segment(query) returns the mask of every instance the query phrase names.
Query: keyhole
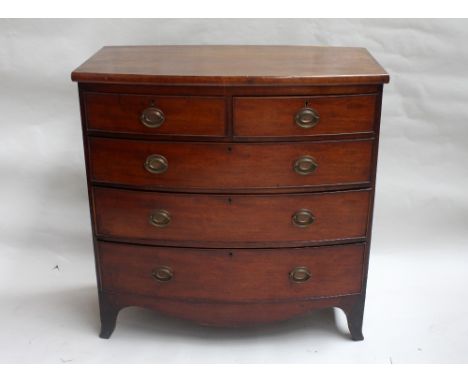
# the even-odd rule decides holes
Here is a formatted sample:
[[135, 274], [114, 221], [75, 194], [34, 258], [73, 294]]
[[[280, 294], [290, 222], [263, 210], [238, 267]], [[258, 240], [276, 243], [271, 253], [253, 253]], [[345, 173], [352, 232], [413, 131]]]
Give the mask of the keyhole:
[[232, 147], [230, 146], [228, 146], [227, 150], [228, 148], [228, 152], [232, 152]]
[[231, 197], [228, 197], [228, 203], [231, 204], [232, 202], [232, 201]]

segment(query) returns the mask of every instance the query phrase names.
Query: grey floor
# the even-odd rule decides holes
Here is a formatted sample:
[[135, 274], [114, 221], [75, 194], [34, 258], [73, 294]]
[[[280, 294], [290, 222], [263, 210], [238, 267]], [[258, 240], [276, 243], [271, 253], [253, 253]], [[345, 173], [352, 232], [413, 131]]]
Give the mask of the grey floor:
[[445, 253], [425, 251], [422, 257], [400, 251], [396, 253], [380, 253], [374, 250], [370, 268], [363, 343], [349, 341], [344, 314], [340, 310], [328, 309], [314, 312], [283, 323], [248, 329], [223, 329], [202, 327], [140, 308], [126, 308], [120, 314], [116, 330], [110, 340], [98, 339], [99, 323], [93, 264], [89, 240], [83, 240], [80, 246], [89, 251], [62, 258], [54, 253], [39, 252], [34, 256], [27, 252], [1, 257], [2, 285], [0, 292], [0, 314], [2, 321], [0, 332], [0, 346], [0, 363], [206, 363], [294, 363], [298, 362], [315, 363], [354, 362], [360, 363], [468, 362], [468, 331], [466, 319], [468, 313], [467, 260], [463, 253], [463, 244], [457, 249], [456, 243]]

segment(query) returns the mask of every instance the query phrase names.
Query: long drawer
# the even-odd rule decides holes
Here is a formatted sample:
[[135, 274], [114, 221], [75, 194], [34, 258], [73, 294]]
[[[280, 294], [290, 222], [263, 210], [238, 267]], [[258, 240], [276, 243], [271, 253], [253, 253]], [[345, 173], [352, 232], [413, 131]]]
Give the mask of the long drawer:
[[101, 269], [105, 269], [102, 275], [102, 286], [105, 291], [120, 293], [128, 293], [161, 298], [173, 298], [203, 300], [216, 300], [226, 302], [244, 302], [252, 301], [305, 299], [352, 294], [361, 292], [364, 244], [343, 245], [328, 247], [277, 249], [192, 249], [144, 246], [98, 242], [98, 250]]
[[133, 191], [96, 187], [93, 192], [96, 229], [97, 236], [168, 245], [222, 247], [258, 247], [297, 246], [320, 242], [366, 238], [370, 195], [369, 190], [307, 194], [245, 195], [193, 194]]
[[319, 142], [275, 143], [239, 143], [151, 142], [91, 137], [89, 141], [90, 149], [91, 179], [96, 182], [132, 186], [151, 189], [212, 190], [268, 189], [289, 188], [305, 188], [319, 186], [365, 185], [370, 183], [373, 144], [374, 140], [359, 140]]

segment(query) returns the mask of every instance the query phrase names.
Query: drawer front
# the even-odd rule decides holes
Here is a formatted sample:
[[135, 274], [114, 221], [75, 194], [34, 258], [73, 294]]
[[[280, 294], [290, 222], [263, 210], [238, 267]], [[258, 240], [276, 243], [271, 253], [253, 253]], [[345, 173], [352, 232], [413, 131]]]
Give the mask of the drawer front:
[[182, 189], [225, 190], [282, 188], [356, 184], [370, 183], [373, 140], [363, 140], [331, 142], [263, 143], [239, 143], [235, 144], [221, 143], [198, 143], [150, 142], [101, 138], [89, 138], [92, 179], [97, 182], [119, 184], [154, 189]]
[[96, 223], [96, 233], [103, 237], [119, 238], [130, 241], [147, 242], [166, 245], [226, 247], [238, 246], [255, 247], [298, 246], [316, 242], [361, 238], [366, 237], [367, 217], [369, 207], [370, 191], [354, 191], [310, 194], [272, 195], [240, 195], [176, 194], [122, 190], [96, 187], [94, 191], [94, 203]]
[[201, 97], [167, 96], [131, 95], [86, 93], [84, 98], [88, 129], [110, 132], [133, 133], [152, 135], [212, 136], [225, 136], [225, 100], [221, 97]]
[[234, 102], [234, 135], [241, 137], [289, 137], [300, 136], [333, 135], [349, 133], [373, 132], [377, 100], [376, 95], [360, 95], [358, 96], [292, 97], [235, 97]]
[[229, 302], [242, 302], [260, 300], [288, 300], [352, 294], [361, 292], [364, 244], [343, 245], [327, 247], [278, 249], [191, 249], [144, 246], [98, 242], [100, 267], [105, 270], [102, 275], [103, 290], [114, 292], [138, 294], [152, 297], [213, 300]]

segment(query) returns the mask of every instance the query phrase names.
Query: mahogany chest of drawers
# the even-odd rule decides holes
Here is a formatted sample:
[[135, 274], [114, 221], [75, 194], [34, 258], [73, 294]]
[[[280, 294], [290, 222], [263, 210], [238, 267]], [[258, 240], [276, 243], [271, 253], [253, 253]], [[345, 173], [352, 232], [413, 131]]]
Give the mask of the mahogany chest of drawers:
[[364, 48], [267, 46], [136, 46], [103, 48], [72, 73], [72, 80], [78, 81], [101, 318], [101, 337], [108, 339], [114, 330], [119, 309], [130, 306], [145, 307], [206, 325], [235, 326], [258, 324], [287, 319], [317, 308], [338, 307], [345, 311], [352, 339], [363, 340], [362, 327], [371, 234], [382, 90], [389, 76]]

